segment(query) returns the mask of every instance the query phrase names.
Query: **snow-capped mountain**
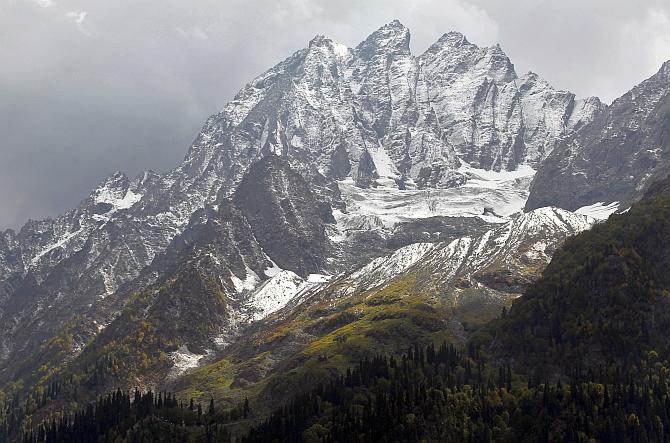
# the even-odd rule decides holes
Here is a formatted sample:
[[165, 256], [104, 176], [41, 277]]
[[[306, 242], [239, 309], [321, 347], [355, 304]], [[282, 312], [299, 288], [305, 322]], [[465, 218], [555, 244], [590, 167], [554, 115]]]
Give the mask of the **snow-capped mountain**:
[[573, 211], [583, 207], [588, 211], [599, 210], [612, 212], [629, 208], [631, 203], [639, 199], [651, 184], [666, 177], [670, 171], [670, 61], [665, 63], [657, 73], [614, 101], [607, 109], [581, 130], [563, 140], [542, 165], [534, 180], [526, 210], [553, 204]]
[[[179, 272], [178, 261], [194, 255], [202, 235], [228, 237], [208, 256], [217, 272], [229, 276], [216, 283], [232, 298], [251, 293], [249, 300], [266, 300], [273, 297], [253, 292], [275, 274], [264, 272], [275, 267], [286, 285], [300, 286], [313, 275], [338, 275], [361, 266], [370, 260], [417, 241], [449, 241], [461, 235], [478, 235], [490, 228], [489, 223], [504, 224], [524, 205], [534, 171], [560, 140], [590, 122], [603, 109], [597, 99], [578, 100], [570, 93], [556, 90], [533, 73], [519, 77], [501, 47], [479, 48], [457, 32], [445, 34], [421, 56], [411, 54], [408, 30], [396, 20], [380, 28], [355, 48], [348, 48], [322, 36], [246, 85], [219, 113], [209, 118], [179, 166], [161, 175], [148, 171], [131, 180], [119, 172], [108, 177], [76, 208], [55, 219], [28, 222], [19, 232], [0, 232], [0, 362], [35, 348], [75, 315], [89, 326], [78, 331], [77, 346], [87, 343], [115, 319], [131, 296]], [[277, 174], [262, 174], [263, 157], [281, 156], [289, 169]], [[245, 312], [269, 312], [263, 301], [243, 302]], [[292, 174], [302, 177], [305, 192], [287, 191], [283, 185], [296, 182]]]

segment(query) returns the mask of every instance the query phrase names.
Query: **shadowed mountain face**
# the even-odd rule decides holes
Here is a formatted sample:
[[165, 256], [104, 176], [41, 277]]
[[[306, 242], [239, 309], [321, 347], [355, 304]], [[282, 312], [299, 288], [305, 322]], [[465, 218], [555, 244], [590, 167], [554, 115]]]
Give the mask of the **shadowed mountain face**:
[[329, 202], [317, 202], [316, 197], [300, 174], [290, 169], [283, 159], [270, 155], [251, 166], [248, 174], [244, 177], [234, 195], [233, 201], [248, 220], [257, 240], [264, 250], [280, 268], [294, 271], [302, 277], [321, 271], [325, 267], [326, 249], [328, 245], [324, 223], [335, 222]]
[[670, 62], [666, 62], [656, 74], [613, 102], [607, 109], [581, 130], [563, 140], [542, 165], [534, 179], [526, 206], [527, 211], [550, 204], [573, 210], [598, 203], [618, 202], [620, 210], [625, 209], [642, 196], [647, 188], [654, 182], [664, 178], [670, 173]]

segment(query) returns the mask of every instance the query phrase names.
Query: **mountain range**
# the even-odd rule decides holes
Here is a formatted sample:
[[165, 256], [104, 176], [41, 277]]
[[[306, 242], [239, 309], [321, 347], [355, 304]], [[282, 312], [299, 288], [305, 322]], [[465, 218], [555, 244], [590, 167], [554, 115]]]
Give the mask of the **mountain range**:
[[160, 175], [149, 170], [132, 179], [117, 171], [103, 180], [79, 206], [54, 219], [27, 222], [19, 231], [0, 231], [0, 388], [6, 397], [35, 395], [56, 381], [68, 380], [67, 387], [51, 401], [29, 407], [33, 424], [60, 409], [69, 410], [115, 388], [171, 389], [184, 398], [215, 399], [232, 407], [247, 397], [257, 411], [266, 411], [326, 377], [335, 377], [373, 350], [399, 354], [414, 343], [443, 340], [461, 345], [533, 286], [564, 241], [615, 213], [626, 211], [670, 172], [670, 63], [610, 105], [558, 90], [533, 72], [519, 76], [500, 46], [479, 48], [457, 32], [448, 32], [419, 56], [410, 53], [410, 32], [394, 20], [351, 49], [322, 35], [249, 83], [218, 113], [208, 118], [179, 166]]

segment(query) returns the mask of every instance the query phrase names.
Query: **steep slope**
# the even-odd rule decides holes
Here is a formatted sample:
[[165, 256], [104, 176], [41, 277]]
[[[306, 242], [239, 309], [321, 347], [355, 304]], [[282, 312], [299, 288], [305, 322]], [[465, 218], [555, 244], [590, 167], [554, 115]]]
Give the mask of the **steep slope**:
[[670, 62], [666, 62], [657, 73], [614, 101], [606, 110], [581, 130], [563, 140], [542, 165], [533, 181], [526, 209], [531, 210], [542, 206], [553, 205], [572, 210], [596, 204], [607, 205], [615, 203], [614, 208], [626, 209], [634, 201], [640, 198], [651, 183], [667, 176], [670, 171], [670, 90]]
[[[417, 86], [417, 101], [428, 107], [423, 113], [428, 120], [435, 119], [440, 130], [460, 159], [477, 168], [500, 170], [514, 170], [523, 162], [535, 167], [551, 152], [557, 139], [591, 119], [601, 106], [595, 98], [586, 102], [576, 101], [573, 94], [557, 91], [532, 72], [518, 78], [511, 62], [499, 46], [480, 48], [468, 42], [461, 33], [451, 32], [443, 36], [418, 59], [421, 73]], [[430, 175], [447, 166], [440, 159], [440, 153], [429, 149], [431, 160], [438, 165], [428, 164], [423, 167], [431, 167]], [[421, 174], [422, 178], [430, 174], [425, 169]]]
[[529, 372], [535, 377], [550, 377], [557, 374], [574, 374], [575, 370], [587, 371], [608, 368], [630, 374], [644, 373], [646, 366], [670, 359], [670, 342], [666, 336], [670, 324], [670, 221], [670, 195], [659, 194], [634, 204], [627, 213], [610, 217], [608, 221], [568, 240], [556, 254], [541, 278], [513, 305], [507, 317], [494, 322], [488, 329], [492, 352], [499, 358], [511, 359], [519, 370]]
[[248, 221], [258, 242], [280, 268], [290, 270], [304, 277], [310, 274], [323, 271], [326, 261], [328, 243], [324, 226], [325, 222], [335, 223], [330, 203], [319, 201], [301, 175], [294, 171], [281, 159], [273, 154], [251, 166], [234, 195], [233, 200]]
[[0, 358], [5, 361], [12, 351], [21, 352], [31, 339], [34, 344], [54, 333], [61, 323], [73, 315], [87, 311], [90, 305], [112, 293], [124, 282], [136, 276], [139, 269], [150, 261], [158, 248], [162, 234], [173, 229], [170, 223], [159, 225], [130, 214], [134, 207], [139, 209], [139, 202], [157, 182], [158, 178], [155, 174], [148, 172], [131, 181], [122, 173], [115, 173], [102, 182], [79, 207], [54, 220], [30, 221], [17, 233], [8, 230], [5, 235], [11, 248], [0, 252], [8, 266], [1, 270], [5, 300], [0, 307]]

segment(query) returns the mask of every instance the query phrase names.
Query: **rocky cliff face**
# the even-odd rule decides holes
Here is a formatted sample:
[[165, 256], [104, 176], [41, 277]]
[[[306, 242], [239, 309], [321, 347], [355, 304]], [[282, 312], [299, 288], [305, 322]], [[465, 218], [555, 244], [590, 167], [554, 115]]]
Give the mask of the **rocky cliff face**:
[[527, 210], [549, 205], [555, 205], [571, 210], [599, 203], [607, 204], [615, 202], [617, 207], [624, 211], [631, 203], [641, 197], [650, 184], [667, 176], [670, 170], [670, 62], [666, 62], [659, 72], [616, 100], [601, 114], [581, 130], [563, 140], [542, 165], [534, 179], [526, 206]]
[[[224, 146], [236, 146], [231, 162], [240, 166], [232, 168], [241, 171], [262, 150], [286, 154], [294, 164], [315, 165], [327, 177], [342, 178], [350, 169], [364, 187], [376, 179], [401, 185], [408, 183], [424, 187], [445, 187], [458, 185], [465, 179], [455, 172], [461, 160], [482, 169], [511, 170], [525, 162], [535, 166], [550, 153], [557, 139], [590, 120], [600, 106], [595, 98], [585, 102], [576, 101], [573, 94], [555, 90], [535, 74], [518, 77], [512, 64], [500, 47], [479, 48], [457, 33], [446, 34], [418, 58], [410, 53], [408, 30], [397, 21], [381, 28], [352, 50], [321, 36], [312, 39], [310, 45], [248, 84], [219, 115], [211, 118], [203, 133], [207, 146], [214, 140]], [[208, 149], [195, 144], [190, 155], [207, 155]]]
[[335, 223], [330, 205], [326, 202], [319, 202], [301, 175], [289, 168], [282, 159], [273, 155], [269, 155], [252, 166], [234, 194], [234, 201], [248, 221], [258, 242], [280, 268], [290, 270], [304, 277], [310, 274], [319, 272], [325, 268], [326, 250], [328, 245], [324, 223]]

